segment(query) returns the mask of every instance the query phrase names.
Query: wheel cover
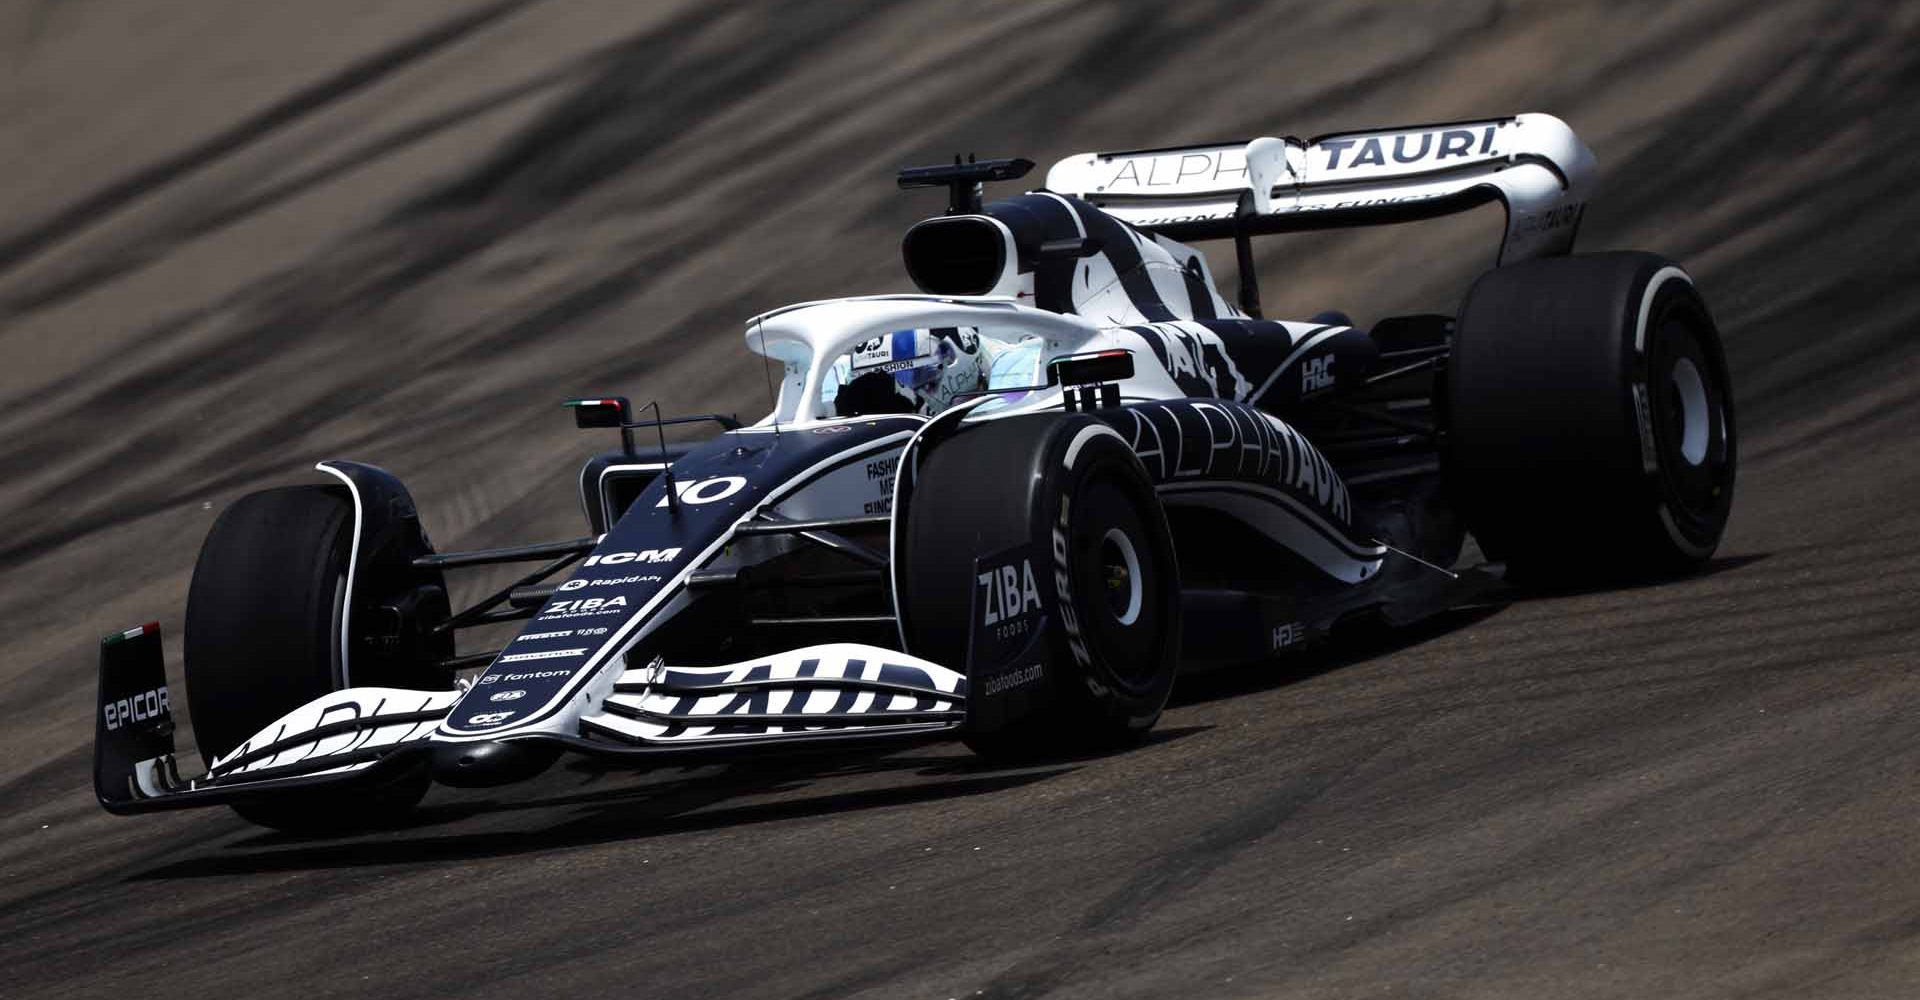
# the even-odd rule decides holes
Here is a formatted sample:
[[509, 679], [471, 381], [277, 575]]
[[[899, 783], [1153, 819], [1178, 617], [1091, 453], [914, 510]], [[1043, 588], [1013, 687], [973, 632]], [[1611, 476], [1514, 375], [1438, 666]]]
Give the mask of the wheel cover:
[[1079, 624], [1089, 651], [1113, 683], [1139, 692], [1151, 688], [1163, 666], [1168, 624], [1159, 591], [1161, 567], [1154, 548], [1147, 541], [1146, 526], [1139, 499], [1112, 478], [1096, 477], [1076, 496], [1071, 554]]
[[1707, 457], [1709, 436], [1713, 425], [1720, 421], [1717, 411], [1710, 416], [1706, 390], [1699, 369], [1690, 359], [1683, 357], [1676, 361], [1671, 374], [1672, 389], [1677, 401], [1681, 430], [1679, 446], [1682, 458], [1690, 465], [1701, 465]]
[[1108, 593], [1108, 608], [1120, 625], [1127, 626], [1138, 620], [1143, 605], [1144, 589], [1137, 550], [1128, 534], [1118, 528], [1109, 528], [1102, 539], [1100, 556]]
[[1677, 309], [1662, 318], [1649, 360], [1647, 386], [1651, 401], [1651, 418], [1659, 485], [1664, 502], [1678, 524], [1699, 542], [1717, 538], [1730, 504], [1734, 462], [1733, 429], [1724, 372], [1689, 316]]

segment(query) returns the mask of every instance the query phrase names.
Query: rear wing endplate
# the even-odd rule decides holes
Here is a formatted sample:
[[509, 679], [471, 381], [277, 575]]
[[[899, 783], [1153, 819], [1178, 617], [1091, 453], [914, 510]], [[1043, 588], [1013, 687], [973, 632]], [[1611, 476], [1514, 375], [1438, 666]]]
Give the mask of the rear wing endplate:
[[1075, 154], [1052, 165], [1045, 184], [1049, 191], [1078, 196], [1132, 225], [1185, 241], [1411, 221], [1450, 214], [1497, 199], [1507, 210], [1507, 223], [1499, 263], [1569, 252], [1593, 185], [1596, 161], [1566, 123], [1548, 114], [1524, 114], [1506, 118], [1336, 133], [1309, 139], [1263, 137], [1246, 142], [1118, 152]]

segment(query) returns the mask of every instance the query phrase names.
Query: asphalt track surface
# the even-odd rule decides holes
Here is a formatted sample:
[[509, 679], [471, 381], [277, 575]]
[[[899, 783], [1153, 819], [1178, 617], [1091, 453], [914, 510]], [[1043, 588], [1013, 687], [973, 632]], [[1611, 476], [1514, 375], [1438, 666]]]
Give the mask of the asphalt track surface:
[[[0, 622], [0, 992], [8, 996], [689, 996], [1908, 997], [1920, 992], [1920, 510], [1916, 165], [1920, 167], [1920, 7], [1888, 3], [966, 4], [959, 5], [261, 2], [165, 5], [12, 3], [0, 13]], [[263, 834], [221, 810], [117, 820], [97, 810], [87, 779], [96, 637], [158, 616], [174, 673], [188, 569], [213, 513], [243, 491], [298, 480], [318, 457], [370, 459], [407, 478], [443, 548], [578, 535], [570, 471], [588, 449], [553, 402], [582, 390], [753, 413], [765, 402], [738, 320], [789, 300], [901, 289], [897, 234], [935, 201], [894, 192], [891, 170], [963, 151], [1049, 160], [1076, 151], [1520, 112], [1559, 113], [1589, 141], [1604, 169], [1582, 247], [1658, 249], [1690, 265], [1724, 328], [1739, 395], [1743, 466], [1731, 531], [1709, 572], [1676, 583], [1524, 601], [1361, 649], [1184, 684], [1152, 744], [1125, 754], [1008, 771], [981, 766], [959, 746], [637, 774], [564, 766], [523, 787], [432, 796], [410, 828], [330, 842]], [[1495, 223], [1475, 219], [1270, 243], [1260, 259], [1271, 312], [1446, 310], [1491, 251]]]

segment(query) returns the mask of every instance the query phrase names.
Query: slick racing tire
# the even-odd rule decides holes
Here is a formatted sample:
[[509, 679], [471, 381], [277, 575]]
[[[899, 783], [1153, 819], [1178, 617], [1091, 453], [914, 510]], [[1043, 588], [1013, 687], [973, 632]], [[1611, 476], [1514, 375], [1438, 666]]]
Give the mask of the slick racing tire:
[[995, 554], [1018, 549], [1030, 563], [1035, 586], [1028, 587], [1025, 565], [997, 609], [1006, 621], [1026, 608], [1044, 654], [1046, 677], [1022, 662], [1012, 676], [1025, 688], [1029, 669], [1035, 682], [1021, 697], [1040, 691], [1020, 712], [982, 725], [980, 703], [1010, 678], [969, 677], [969, 721], [962, 738], [975, 751], [992, 759], [1017, 760], [1118, 748], [1141, 740], [1158, 719], [1176, 678], [1180, 640], [1180, 595], [1174, 549], [1163, 511], [1146, 473], [1123, 438], [1088, 416], [1050, 413], [1010, 417], [973, 426], [931, 449], [920, 464], [906, 512], [900, 597], [909, 650], [942, 663], [966, 657], [982, 612], [982, 567]]
[[1680, 574], [1701, 566], [1718, 547], [1731, 507], [1737, 459], [1733, 399], [1720, 339], [1707, 307], [1688, 274], [1652, 253], [1616, 252], [1536, 260], [1490, 271], [1475, 282], [1463, 306], [1445, 381], [1445, 471], [1450, 493], [1487, 556], [1507, 563], [1510, 580], [1558, 586], [1594, 584]]
[[[242, 497], [221, 514], [203, 544], [190, 585], [184, 632], [184, 668], [190, 714], [202, 756], [207, 760], [227, 753], [286, 713], [343, 686], [341, 635], [353, 525], [353, 506], [342, 488], [316, 485], [267, 490]], [[424, 764], [373, 788], [303, 790], [235, 802], [234, 811], [256, 824], [297, 832], [316, 832], [385, 824], [407, 813], [426, 792], [430, 779]], [[356, 678], [359, 683], [379, 683], [378, 679]]]

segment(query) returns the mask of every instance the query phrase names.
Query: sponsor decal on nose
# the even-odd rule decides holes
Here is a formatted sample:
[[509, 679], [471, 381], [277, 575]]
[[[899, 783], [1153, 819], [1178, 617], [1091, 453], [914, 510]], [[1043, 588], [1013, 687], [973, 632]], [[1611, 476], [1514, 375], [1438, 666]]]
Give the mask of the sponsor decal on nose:
[[510, 654], [499, 657], [498, 662], [502, 663], [560, 658], [583, 655], [588, 652], [586, 647], [549, 650], [533, 652]]

